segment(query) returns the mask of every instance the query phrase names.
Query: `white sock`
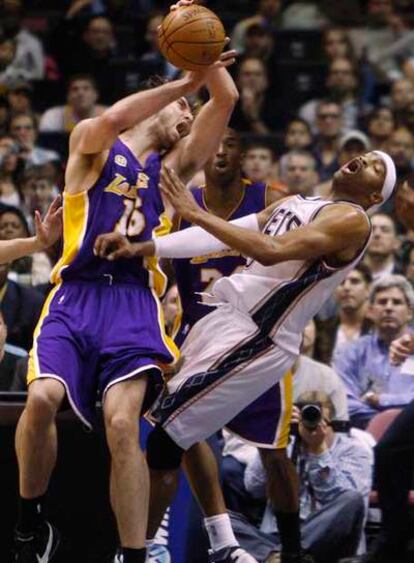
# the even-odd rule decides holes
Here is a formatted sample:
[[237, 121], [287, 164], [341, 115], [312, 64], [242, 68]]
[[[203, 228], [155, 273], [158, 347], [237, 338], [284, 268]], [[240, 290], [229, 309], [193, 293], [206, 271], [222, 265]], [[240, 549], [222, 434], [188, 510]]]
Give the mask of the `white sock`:
[[213, 551], [218, 551], [223, 548], [240, 545], [236, 539], [232, 528], [230, 519], [228, 514], [224, 513], [210, 517], [204, 518], [204, 522], [209, 538], [211, 547]]

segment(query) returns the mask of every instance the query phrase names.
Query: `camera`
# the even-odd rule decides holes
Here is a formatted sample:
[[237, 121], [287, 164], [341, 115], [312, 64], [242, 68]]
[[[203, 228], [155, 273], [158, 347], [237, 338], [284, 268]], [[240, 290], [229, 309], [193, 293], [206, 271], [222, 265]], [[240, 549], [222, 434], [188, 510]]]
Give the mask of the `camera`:
[[316, 402], [314, 403], [310, 403], [298, 405], [300, 410], [301, 421], [304, 427], [309, 430], [315, 430], [323, 418], [322, 405]]

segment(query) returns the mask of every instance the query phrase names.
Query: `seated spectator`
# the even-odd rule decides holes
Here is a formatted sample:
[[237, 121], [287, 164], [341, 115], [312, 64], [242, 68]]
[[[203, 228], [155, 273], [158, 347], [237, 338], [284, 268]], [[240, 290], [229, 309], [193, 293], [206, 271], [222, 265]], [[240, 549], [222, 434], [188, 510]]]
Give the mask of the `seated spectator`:
[[321, 181], [325, 181], [331, 178], [339, 166], [338, 157], [338, 147], [339, 141], [343, 133], [343, 118], [341, 105], [331, 100], [324, 100], [318, 103], [316, 111], [316, 136], [313, 151], [317, 161], [317, 168]]
[[319, 320], [318, 325], [317, 350], [316, 355], [319, 360], [330, 365], [333, 358], [349, 343], [355, 340], [368, 331], [371, 325], [368, 315], [368, 301], [370, 286], [372, 279], [370, 271], [366, 265], [360, 263], [350, 272], [336, 290], [336, 298], [337, 310], [335, 315], [323, 320]]
[[324, 53], [328, 61], [332, 61], [336, 59], [342, 59], [344, 58], [353, 61], [355, 59], [352, 46], [348, 36], [344, 29], [335, 27], [331, 27], [324, 30], [322, 42]]
[[143, 55], [138, 59], [137, 66], [139, 74], [139, 79], [142, 81], [148, 80], [152, 75], [158, 75], [169, 79], [173, 79], [177, 77], [180, 71], [174, 66], [161, 54], [158, 44], [158, 27], [161, 23], [163, 19], [163, 14], [156, 12], [149, 16], [146, 29], [145, 39], [148, 47]]
[[[300, 356], [292, 368], [293, 376], [293, 387], [294, 403], [298, 400], [300, 395], [306, 392], [323, 391], [330, 399], [334, 406], [337, 420], [348, 420], [346, 392], [344, 385], [332, 368], [313, 360], [310, 356], [315, 340], [315, 325], [312, 320], [304, 330]], [[259, 514], [263, 513], [264, 506], [249, 494], [244, 485], [244, 478], [246, 467], [256, 455], [256, 448], [245, 443], [236, 436], [225, 430], [223, 433], [224, 437], [223, 460], [222, 465], [223, 487], [227, 507], [231, 510], [242, 513], [251, 523], [256, 523]]]
[[12, 114], [17, 113], [25, 113], [33, 111], [32, 102], [32, 96], [33, 88], [29, 82], [25, 81], [18, 80], [8, 84], [7, 93], [7, 98], [9, 103], [9, 107]]
[[371, 333], [360, 337], [346, 346], [336, 355], [334, 367], [347, 388], [349, 413], [352, 424], [360, 428], [365, 428], [373, 416], [382, 410], [402, 406], [414, 399], [414, 379], [403, 372], [402, 368], [391, 364], [389, 358], [389, 348], [392, 341], [408, 331], [414, 309], [414, 293], [410, 284], [402, 275], [388, 275], [374, 282], [370, 294], [370, 315], [374, 329]]
[[[302, 544], [315, 558], [316, 563], [335, 563], [342, 557], [354, 555], [357, 549], [361, 535], [372, 479], [373, 454], [356, 439], [343, 433], [336, 433], [330, 423], [337, 416], [332, 402], [325, 393], [315, 391], [304, 393], [299, 396], [299, 403], [321, 403], [323, 419], [314, 430], [307, 429], [296, 409], [295, 417], [298, 422], [298, 431], [300, 438], [297, 448], [297, 464], [300, 482], [300, 509]], [[244, 548], [259, 561], [266, 561], [270, 554], [280, 549], [279, 534], [269, 501], [259, 530], [238, 516], [232, 517], [232, 525], [240, 544]], [[259, 451], [255, 456], [246, 468], [245, 485], [250, 494], [256, 498], [266, 498], [266, 475]]]
[[20, 195], [12, 179], [9, 177], [0, 176], [0, 202], [5, 205], [14, 206], [19, 207], [21, 203]]
[[265, 134], [276, 129], [280, 119], [279, 111], [274, 98], [269, 95], [269, 79], [267, 69], [265, 64], [260, 58], [247, 58], [242, 60], [237, 71], [236, 82], [240, 94], [240, 98], [231, 117], [230, 126], [239, 131], [260, 134]]
[[[338, 165], [341, 167], [354, 158], [358, 156], [362, 155], [371, 150], [371, 146], [369, 138], [362, 132], [357, 130], [351, 130], [344, 134], [341, 138], [338, 144]], [[326, 197], [330, 193], [333, 180], [329, 179], [317, 187], [314, 194], [322, 197]]]
[[243, 163], [243, 170], [247, 178], [254, 183], [266, 183], [270, 188], [275, 189], [287, 195], [287, 187], [276, 179], [276, 160], [274, 152], [269, 146], [264, 143], [255, 143], [248, 146], [245, 152]]
[[45, 64], [43, 48], [41, 41], [31, 32], [27, 28], [23, 26], [24, 8], [22, 0], [6, 0], [1, 3], [0, 19], [4, 33], [14, 41], [16, 46], [16, 54], [11, 65], [11, 73], [14, 78], [19, 78], [25, 80], [38, 80], [44, 78]]
[[[341, 105], [342, 110], [343, 126], [347, 129], [353, 129], [357, 127], [360, 108], [360, 103], [357, 96], [358, 82], [358, 78], [355, 66], [351, 60], [346, 58], [337, 58], [331, 61], [326, 81], [327, 96]], [[320, 100], [311, 100], [303, 105], [299, 111], [299, 115], [309, 123], [313, 131], [317, 131], [317, 113]]]
[[386, 148], [387, 151], [393, 159], [397, 170], [398, 182], [401, 183], [407, 179], [413, 186], [414, 174], [414, 136], [407, 127], [399, 127], [393, 131], [389, 138]]
[[90, 75], [80, 75], [82, 74], [71, 77], [68, 82], [67, 93], [67, 104], [63, 106], [59, 106], [53, 107], [45, 111], [40, 120], [39, 127], [39, 132], [61, 132], [70, 133], [78, 122], [84, 119], [95, 117], [103, 113], [106, 107], [96, 103], [99, 95], [97, 89], [94, 79]]
[[32, 288], [25, 287], [14, 281], [8, 278], [9, 265], [2, 265], [0, 268], [0, 295], [2, 295], [1, 310], [8, 329], [8, 343], [18, 346], [26, 350], [30, 350], [33, 342], [33, 333], [36, 325], [39, 318], [44, 298], [42, 294]]
[[18, 78], [22, 78], [20, 74], [16, 74], [16, 69], [12, 65], [13, 62], [16, 55], [16, 48], [17, 50], [16, 41], [12, 38], [5, 35], [3, 31], [0, 30], [0, 86], [4, 92], [6, 91], [8, 83]]
[[6, 343], [7, 337], [7, 328], [2, 314], [0, 311], [0, 391], [26, 391], [25, 381], [28, 362], [28, 355], [26, 351], [21, 348]]
[[319, 179], [316, 167], [316, 160], [310, 152], [301, 150], [287, 152], [280, 160], [280, 180], [287, 186], [288, 194], [293, 195], [299, 194], [305, 196], [312, 196], [314, 190], [318, 183]]
[[404, 125], [405, 117], [406, 113], [410, 106], [414, 101], [414, 84], [411, 80], [403, 78], [394, 82], [391, 88], [391, 108], [399, 125]]
[[9, 180], [17, 186], [18, 178], [23, 169], [24, 164], [21, 158], [19, 158], [19, 148], [15, 140], [9, 135], [0, 136], [0, 178]]
[[368, 0], [367, 15], [363, 20], [366, 24], [364, 28], [356, 28], [349, 33], [352, 44], [358, 58], [364, 55], [376, 72], [377, 78], [382, 82], [391, 82], [401, 77], [400, 60], [414, 52], [411, 34], [404, 22], [394, 11], [393, 0]]
[[309, 125], [307, 121], [303, 119], [299, 118], [295, 118], [289, 122], [285, 132], [284, 143], [286, 149], [290, 151], [295, 150], [309, 150], [312, 140], [312, 133]]
[[372, 233], [364, 258], [364, 262], [370, 271], [374, 281], [376, 281], [383, 277], [400, 272], [400, 268], [396, 258], [397, 253], [401, 245], [397, 235], [396, 224], [392, 216], [380, 212], [373, 215], [371, 219], [372, 227]]
[[369, 135], [373, 150], [383, 150], [387, 151], [388, 142], [395, 128], [395, 119], [393, 113], [389, 107], [378, 107], [368, 116], [367, 129], [368, 135]]
[[9, 113], [9, 104], [7, 99], [5, 95], [1, 94], [0, 95], [0, 139], [3, 135], [7, 135], [8, 131]]
[[405, 271], [404, 273], [407, 279], [411, 284], [414, 288], [414, 245], [412, 242], [407, 252], [407, 255]]
[[259, 0], [256, 14], [237, 23], [232, 32], [231, 37], [231, 48], [236, 50], [243, 55], [245, 48], [245, 36], [248, 28], [253, 25], [261, 25], [273, 31], [275, 31], [280, 21], [280, 16], [282, 5], [281, 0]]
[[13, 116], [10, 122], [10, 133], [17, 143], [19, 147], [19, 155], [24, 161], [26, 166], [33, 166], [43, 165], [49, 162], [58, 162], [60, 158], [57, 152], [47, 149], [42, 148], [36, 144], [38, 134], [36, 120], [33, 114], [27, 113], [20, 113]]

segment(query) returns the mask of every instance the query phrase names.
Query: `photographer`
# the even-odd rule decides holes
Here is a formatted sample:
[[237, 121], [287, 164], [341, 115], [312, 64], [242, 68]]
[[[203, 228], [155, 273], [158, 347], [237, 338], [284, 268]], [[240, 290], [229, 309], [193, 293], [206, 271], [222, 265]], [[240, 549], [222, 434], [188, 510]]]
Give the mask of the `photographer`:
[[[298, 402], [303, 407], [294, 409], [293, 421], [298, 423], [299, 444], [293, 448], [297, 451], [297, 466], [300, 478], [300, 509], [302, 544], [315, 558], [316, 563], [334, 563], [342, 557], [350, 556], [355, 553], [361, 536], [365, 512], [371, 487], [371, 477], [373, 457], [368, 450], [355, 439], [344, 433], [336, 433], [330, 422], [335, 419], [334, 405], [326, 394], [319, 392], [307, 392], [300, 395]], [[269, 501], [259, 530], [236, 515], [232, 523], [241, 545], [251, 553], [259, 562], [266, 561], [272, 553], [280, 549], [278, 530]], [[252, 496], [259, 498], [265, 496], [266, 477], [259, 451], [247, 467], [245, 477], [245, 486]], [[319, 410], [319, 420], [307, 421], [310, 404], [314, 413]]]

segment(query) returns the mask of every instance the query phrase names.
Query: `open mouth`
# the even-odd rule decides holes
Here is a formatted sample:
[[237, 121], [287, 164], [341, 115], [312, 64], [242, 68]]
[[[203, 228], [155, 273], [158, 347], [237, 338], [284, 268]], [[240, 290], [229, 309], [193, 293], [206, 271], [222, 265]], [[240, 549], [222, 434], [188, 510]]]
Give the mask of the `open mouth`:
[[181, 138], [182, 138], [188, 135], [190, 131], [190, 124], [186, 121], [184, 121], [177, 124], [176, 129]]
[[214, 165], [214, 167], [218, 170], [222, 171], [226, 169], [228, 166], [228, 164], [226, 160], [224, 160], [220, 159], [222, 160], [217, 160]]
[[355, 174], [361, 169], [362, 165], [361, 161], [359, 158], [355, 158], [349, 162], [343, 167], [343, 171], [347, 173], [348, 174]]

